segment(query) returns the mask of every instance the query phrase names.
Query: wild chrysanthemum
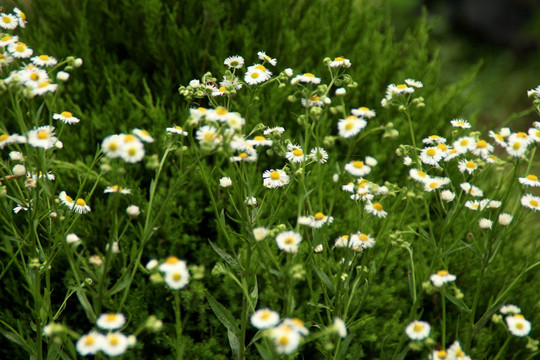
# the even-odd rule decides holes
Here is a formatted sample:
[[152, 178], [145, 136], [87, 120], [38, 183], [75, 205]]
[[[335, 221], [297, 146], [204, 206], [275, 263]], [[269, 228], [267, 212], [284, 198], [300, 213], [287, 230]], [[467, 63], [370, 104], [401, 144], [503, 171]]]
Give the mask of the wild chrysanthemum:
[[16, 7], [14, 8], [13, 9], [13, 13], [14, 12], [17, 18], [18, 24], [21, 28], [25, 28], [27, 22], [26, 19], [26, 14], [18, 8]]
[[417, 88], [421, 88], [423, 87], [423, 83], [419, 81], [412, 79], [409, 78], [404, 80], [405, 84], [411, 87]]
[[359, 133], [362, 129], [366, 127], [367, 123], [364, 119], [351, 115], [344, 119], [340, 119], [338, 122], [338, 132], [340, 136], [344, 138], [348, 138], [353, 136]]
[[276, 237], [276, 241], [278, 248], [286, 252], [292, 253], [296, 253], [298, 250], [299, 243], [303, 240], [300, 234], [294, 231], [286, 231], [279, 233]]
[[519, 314], [515, 314], [511, 316], [506, 316], [505, 318], [506, 324], [507, 322], [508, 329], [512, 335], [519, 337], [523, 337], [529, 334], [531, 329], [531, 325], [529, 321], [525, 319], [523, 315]]
[[21, 83], [30, 88], [34, 88], [38, 86], [38, 84], [45, 81], [49, 81], [49, 77], [47, 71], [37, 68], [32, 68], [28, 67], [28, 69], [22, 70], [18, 72], [18, 82]]
[[317, 212], [314, 216], [305, 216], [301, 217], [298, 219], [298, 223], [304, 225], [314, 228], [320, 228], [324, 225], [332, 223], [334, 219], [332, 216], [329, 216], [325, 215], [321, 212]]
[[76, 349], [79, 354], [83, 356], [95, 354], [102, 349], [102, 346], [105, 341], [105, 337], [100, 333], [96, 331], [92, 331], [84, 335], [79, 338], [76, 344]]
[[[33, 54], [33, 50], [26, 45], [26, 44], [22, 42], [18, 42], [16, 43], [12, 43], [8, 45], [7, 49], [11, 54], [13, 57], [18, 58], [29, 58]], [[0, 22], [1, 24], [1, 19]]]
[[305, 325], [303, 321], [298, 318], [294, 317], [296, 318], [285, 318], [282, 323], [282, 325], [287, 326], [289, 326], [292, 330], [297, 332], [301, 335], [305, 336], [309, 334], [309, 330], [308, 329]]
[[147, 130], [137, 128], [132, 130], [132, 133], [140, 139], [141, 141], [149, 143], [153, 143], [154, 141], [153, 137], [150, 134]]
[[424, 321], [415, 320], [409, 324], [406, 328], [405, 331], [408, 337], [412, 340], [422, 340], [428, 337], [430, 333], [430, 328], [431, 330], [430, 324]]
[[346, 171], [351, 174], [351, 175], [360, 177], [369, 174], [371, 171], [371, 167], [367, 165], [362, 161], [355, 160], [357, 161], [352, 161], [348, 163], [344, 166], [345, 171]]
[[116, 135], [111, 135], [106, 137], [103, 141], [101, 147], [106, 156], [110, 158], [116, 158], [121, 156], [122, 150], [122, 146], [124, 142], [124, 135], [114, 134]]
[[183, 130], [183, 128], [175, 125], [176, 126], [171, 127], [167, 127], [166, 130], [167, 132], [184, 136], [186, 136], [188, 135], [187, 131]]
[[264, 308], [256, 311], [250, 318], [252, 325], [258, 329], [266, 329], [274, 326], [279, 323], [280, 317], [278, 313], [268, 308]]
[[299, 145], [292, 144], [288, 144], [287, 146], [287, 150], [288, 150], [285, 155], [288, 160], [294, 163], [298, 163], [304, 161], [306, 157], [303, 151]]
[[201, 146], [202, 147], [210, 149], [214, 149], [221, 141], [221, 136], [217, 133], [217, 129], [212, 126], [206, 125], [199, 128], [196, 132], [196, 138]]
[[478, 169], [478, 165], [475, 161], [471, 160], [463, 159], [458, 162], [458, 168], [460, 172], [464, 173], [465, 171], [469, 173], [469, 174], [473, 174], [476, 169]]
[[85, 200], [81, 198], [78, 198], [74, 203], [72, 209], [75, 213], [81, 214], [85, 214], [91, 211], [91, 210], [90, 206], [88, 206]]
[[262, 133], [265, 135], [269, 135], [280, 136], [284, 133], [285, 129], [282, 127], [274, 127], [272, 128], [268, 128]]
[[55, 92], [58, 86], [59, 85], [51, 83], [48, 81], [40, 81], [36, 86], [32, 87], [31, 91], [31, 95], [34, 96], [40, 96], [46, 93], [51, 92]]
[[37, 147], [45, 149], [49, 149], [53, 148], [55, 144], [58, 139], [54, 133], [55, 128], [47, 125], [48, 126], [42, 126], [29, 131], [27, 135], [27, 140], [30, 145], [34, 147]]
[[38, 66], [52, 66], [56, 65], [58, 61], [53, 57], [48, 55], [38, 55], [40, 56], [35, 56], [30, 59], [32, 63]]
[[124, 315], [120, 313], [105, 313], [100, 315], [95, 324], [102, 329], [109, 330], [113, 330], [121, 328], [125, 324], [126, 320]]
[[483, 195], [483, 191], [479, 188], [467, 182], [464, 182], [460, 184], [461, 189], [467, 194], [476, 197], [482, 197]]
[[108, 186], [104, 189], [104, 193], [116, 193], [118, 192], [122, 194], [131, 194], [131, 190], [127, 188], [123, 188], [123, 187], [118, 185], [114, 185], [112, 186]]
[[375, 110], [372, 110], [366, 107], [362, 107], [355, 109], [351, 109], [351, 113], [355, 116], [364, 118], [368, 118], [368, 119], [372, 118], [376, 116]]
[[164, 262], [159, 265], [159, 269], [160, 271], [165, 273], [173, 271], [180, 269], [184, 269], [187, 268], [186, 262], [177, 258], [176, 256], [168, 256], [165, 260]]
[[11, 30], [15, 29], [18, 25], [18, 21], [16, 16], [12, 14], [7, 14], [2, 12], [1, 14], [0, 12], [0, 27], [4, 29]]
[[371, 201], [368, 201], [364, 208], [365, 211], [380, 218], [384, 218], [387, 216], [387, 212], [383, 209], [383, 207], [381, 203], [377, 202], [372, 203]]
[[257, 227], [253, 229], [253, 235], [256, 241], [261, 241], [265, 239], [268, 236], [269, 232], [267, 228], [263, 227]]
[[237, 156], [233, 156], [228, 159], [232, 162], [253, 162], [257, 160], [258, 158], [258, 154], [256, 150], [250, 147], [245, 147], [243, 151]]
[[375, 245], [375, 239], [369, 235], [361, 232], [359, 232], [352, 234], [351, 239], [353, 243], [361, 245], [362, 247], [366, 249], [371, 248]]
[[456, 276], [452, 274], [451, 274], [446, 270], [439, 270], [436, 274], [432, 274], [430, 277], [431, 282], [432, 282], [435, 287], [440, 287], [447, 283], [452, 282], [456, 280]]
[[273, 145], [273, 141], [268, 139], [263, 136], [255, 136], [253, 139], [247, 140], [247, 143], [252, 146], [271, 146]]
[[263, 65], [257, 64], [252, 66], [248, 67], [245, 75], [244, 80], [247, 84], [251, 85], [255, 85], [269, 80], [272, 75], [272, 73], [266, 69]]
[[535, 175], [530, 174], [525, 177], [521, 177], [519, 178], [519, 182], [524, 185], [534, 187], [540, 187], [540, 181], [539, 181], [537, 176]]
[[270, 336], [275, 346], [276, 352], [279, 354], [290, 354], [294, 352], [297, 348], [299, 344], [300, 340], [300, 334], [297, 332], [292, 330], [290, 326], [284, 325], [283, 324], [278, 326], [271, 329]]
[[352, 65], [351, 64], [350, 60], [343, 57], [337, 57], [332, 61], [330, 62], [328, 66], [332, 68], [336, 68], [341, 67], [348, 68]]
[[520, 157], [524, 155], [527, 149], [527, 145], [529, 144], [519, 139], [515, 139], [511, 141], [510, 140], [505, 148], [508, 154], [514, 157]]
[[477, 156], [479, 156], [483, 158], [489, 157], [490, 153], [494, 151], [494, 149], [492, 145], [488, 143], [484, 140], [477, 140], [476, 144], [476, 148], [472, 150], [472, 153]]
[[3, 48], [9, 45], [9, 44], [18, 42], [18, 36], [14, 36], [7, 34], [1, 34], [3, 35], [0, 39], [0, 47]]
[[259, 59], [263, 61], [265, 61], [269, 63], [273, 66], [276, 66], [277, 64], [277, 59], [273, 58], [272, 58], [269, 56], [263, 51], [259, 51], [257, 54]]
[[111, 356], [117, 356], [123, 354], [127, 350], [128, 346], [128, 339], [123, 333], [119, 332], [109, 332], [104, 338], [101, 349], [106, 355]]
[[450, 183], [450, 179], [445, 177], [431, 177], [430, 179], [425, 181], [424, 184], [424, 191], [429, 192], [431, 192], [441, 188], [442, 187]]
[[325, 96], [322, 96], [322, 97], [317, 94], [311, 94], [308, 99], [302, 98], [301, 101], [302, 106], [309, 108], [310, 107], [321, 107], [325, 105], [325, 104], [329, 104], [331, 103], [331, 99]]
[[184, 266], [185, 267], [177, 267], [169, 271], [165, 272], [165, 279], [164, 277], [165, 282], [171, 289], [178, 290], [184, 288], [188, 284], [190, 276], [188, 269]]
[[501, 307], [499, 311], [503, 314], [507, 315], [510, 314], [510, 315], [517, 314], [521, 313], [521, 309], [517, 306], [512, 304], [508, 304], [501, 306]]
[[436, 135], [431, 135], [427, 137], [423, 139], [422, 138], [422, 142], [427, 145], [441, 144], [446, 143], [446, 139], [443, 137]]
[[225, 65], [229, 67], [231, 69], [239, 69], [243, 67], [244, 63], [244, 59], [242, 56], [234, 55], [235, 56], [231, 56], [225, 59], [224, 64]]
[[540, 197], [532, 195], [533, 194], [525, 194], [525, 195], [521, 197], [521, 205], [525, 207], [535, 211], [540, 211]]
[[266, 170], [263, 174], [263, 185], [267, 188], [272, 188], [281, 187], [289, 183], [290, 179], [288, 175], [282, 170], [275, 170]]
[[481, 218], [479, 221], [479, 227], [483, 229], [492, 229], [492, 224], [494, 223], [490, 220], [486, 218]]
[[57, 113], [53, 114], [53, 115], [52, 119], [61, 121], [67, 124], [75, 124], [81, 121], [80, 120], [79, 118], [74, 117], [72, 113], [67, 111], [65, 111], [59, 114]]
[[412, 179], [416, 181], [424, 183], [428, 181], [431, 177], [429, 175], [422, 171], [415, 168], [411, 168], [413, 169], [410, 169], [409, 174]]
[[325, 149], [324, 149], [320, 147], [316, 147], [311, 150], [309, 156], [310, 159], [318, 163], [322, 164], [326, 163], [329, 157], [329, 156]]
[[429, 357], [429, 360], [450, 360], [446, 351], [446, 350], [442, 349], [444, 350], [434, 350]]
[[298, 82], [315, 84], [320, 84], [321, 80], [320, 78], [311, 73], [303, 73], [305, 74], [300, 74], [295, 77], [291, 80], [291, 84], [296, 85]]
[[335, 317], [333, 323], [332, 327], [337, 333], [341, 338], [343, 338], [347, 337], [347, 330], [345, 322], [339, 317]]
[[540, 143], [540, 129], [536, 128], [537, 127], [533, 127], [528, 129], [528, 133], [530, 141], [538, 143], [539, 141]]
[[125, 142], [122, 146], [120, 153], [120, 157], [127, 163], [135, 163], [141, 161], [144, 157], [145, 153], [144, 146], [139, 140], [134, 140], [136, 141]]
[[472, 151], [477, 148], [476, 147], [476, 140], [473, 138], [469, 136], [465, 136], [458, 139], [453, 143], [453, 147], [458, 153], [463, 154], [467, 152], [468, 151]]
[[421, 161], [426, 164], [434, 166], [438, 166], [438, 162], [442, 159], [444, 155], [442, 151], [437, 147], [430, 147], [422, 149], [422, 150], [419, 156]]
[[500, 215], [499, 213], [498, 221], [500, 225], [506, 226], [510, 224], [513, 219], [513, 217], [511, 214], [505, 213], [501, 213]]
[[454, 343], [448, 348], [447, 355], [449, 359], [460, 360], [471, 360], [470, 356], [466, 355], [463, 351], [458, 341], [454, 341]]
[[471, 125], [467, 120], [458, 118], [460, 119], [454, 119], [450, 121], [452, 126], [455, 127], [464, 128], [462, 129], [467, 129], [471, 128]]
[[449, 190], [444, 190], [442, 191], [441, 192], [441, 197], [443, 201], [449, 202], [453, 201], [455, 197], [455, 193]]
[[219, 181], [219, 186], [225, 188], [232, 186], [232, 181], [230, 177], [221, 177]]

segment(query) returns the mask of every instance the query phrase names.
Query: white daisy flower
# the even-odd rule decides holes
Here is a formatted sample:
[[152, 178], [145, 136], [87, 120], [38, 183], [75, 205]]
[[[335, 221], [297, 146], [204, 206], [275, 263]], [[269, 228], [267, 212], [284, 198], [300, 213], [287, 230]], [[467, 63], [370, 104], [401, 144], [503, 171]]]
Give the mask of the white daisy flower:
[[521, 141], [518, 139], [514, 139], [513, 141], [509, 141], [506, 147], [506, 150], [508, 154], [514, 157], [520, 157], [524, 155], [527, 149], [527, 147], [528, 143]]
[[189, 110], [190, 116], [190, 120], [191, 118], [192, 122], [196, 123], [200, 122], [202, 118], [206, 117], [206, 115], [210, 112], [209, 109], [203, 107], [199, 107], [195, 109], [194, 108], [190, 108]]
[[30, 68], [18, 72], [19, 82], [32, 89], [37, 87], [41, 83], [49, 81], [49, 77], [47, 71], [39, 68]]
[[458, 153], [463, 154], [467, 152], [467, 151], [471, 151], [472, 152], [475, 148], [476, 150], [476, 140], [473, 138], [469, 136], [465, 136], [458, 139], [453, 143], [453, 147]]
[[430, 275], [430, 279], [435, 287], [440, 287], [447, 283], [452, 282], [456, 280], [456, 276], [452, 274], [445, 270], [440, 270], [435, 274]]
[[416, 181], [424, 183], [428, 181], [431, 177], [429, 175], [422, 171], [415, 168], [411, 168], [413, 169], [410, 169], [409, 174], [412, 179]]
[[187, 267], [178, 267], [173, 270], [167, 271], [164, 278], [165, 282], [170, 288], [174, 290], [178, 290], [184, 288], [188, 284], [190, 276], [189, 272]]
[[100, 315], [95, 324], [102, 329], [109, 330], [113, 330], [121, 328], [126, 322], [125, 316], [121, 313], [105, 313]]
[[79, 338], [76, 344], [76, 349], [79, 354], [83, 356], [89, 355], [93, 355], [102, 349], [102, 345], [103, 345], [105, 341], [105, 337], [100, 333], [96, 331], [92, 331], [84, 335]]
[[266, 53], [262, 51], [259, 51], [257, 54], [259, 59], [263, 61], [267, 61], [269, 63], [273, 66], [276, 66], [277, 64], [277, 59], [273, 58], [269, 57], [271, 56], [266, 55]]
[[303, 151], [300, 147], [299, 145], [289, 144], [288, 143], [287, 148], [288, 150], [285, 155], [288, 160], [294, 163], [297, 163], [305, 161], [306, 157]]
[[302, 225], [308, 226], [314, 228], [320, 228], [324, 225], [333, 223], [334, 217], [325, 215], [321, 212], [317, 212], [314, 216], [302, 216], [298, 219], [298, 223]]
[[380, 218], [385, 218], [387, 215], [387, 213], [383, 208], [382, 204], [378, 202], [373, 203], [370, 201], [368, 201], [364, 208], [365, 211]]
[[122, 146], [124, 142], [124, 136], [126, 135], [120, 134], [111, 135], [106, 137], [103, 141], [101, 147], [106, 156], [110, 158], [116, 158], [121, 156], [122, 150]]
[[417, 88], [421, 88], [423, 87], [423, 83], [419, 81], [414, 80], [409, 78], [410, 79], [405, 79], [404, 81], [406, 85]]
[[352, 115], [344, 119], [340, 119], [338, 122], [338, 131], [340, 136], [344, 138], [348, 138], [353, 136], [359, 133], [362, 129], [366, 127], [367, 123], [364, 119]]
[[269, 135], [280, 136], [284, 133], [285, 129], [282, 127], [274, 127], [272, 128], [268, 128], [262, 133], [265, 135]]
[[230, 187], [232, 185], [232, 181], [230, 177], [222, 177], [219, 181], [219, 186], [225, 188]]
[[359, 117], [368, 118], [368, 119], [372, 118], [376, 116], [375, 110], [372, 110], [366, 107], [362, 107], [355, 109], [351, 109], [351, 113], [356, 116]]
[[247, 140], [247, 143], [252, 146], [271, 146], [273, 145], [273, 141], [264, 137], [259, 135], [260, 136], [256, 136], [252, 139]]
[[443, 201], [449, 202], [453, 201], [455, 197], [455, 193], [449, 190], [444, 190], [442, 191], [441, 192], [441, 197]]
[[339, 317], [335, 317], [334, 319], [333, 326], [332, 326], [340, 337], [343, 338], [347, 337], [347, 330], [345, 322]]
[[81, 214], [85, 214], [91, 211], [91, 209], [87, 204], [85, 200], [81, 198], [78, 198], [74, 203], [72, 207], [72, 210], [76, 213]]
[[0, 14], [0, 27], [4, 29], [11, 30], [15, 29], [18, 25], [18, 20], [16, 16], [11, 14], [1, 13]]
[[247, 84], [253, 85], [257, 84], [262, 83], [270, 79], [272, 75], [272, 73], [266, 69], [263, 65], [259, 64], [248, 67], [245, 75], [244, 80]]
[[449, 348], [447, 352], [447, 355], [449, 359], [460, 360], [471, 360], [470, 356], [466, 355], [463, 351], [458, 341], [454, 341], [454, 342]]
[[131, 194], [131, 189], [125, 188], [121, 187], [123, 186], [116, 185], [112, 185], [114, 186], [108, 186], [104, 189], [104, 193], [116, 193], [118, 192], [122, 194]]
[[329, 63], [329, 67], [334, 68], [342, 67], [347, 68], [348, 68], [352, 65], [351, 64], [350, 60], [343, 57], [335, 57], [334, 60]]
[[67, 124], [75, 124], [81, 121], [80, 120], [79, 118], [74, 117], [72, 113], [67, 111], [65, 111], [59, 114], [57, 113], [53, 114], [53, 115], [52, 119], [61, 121]]
[[530, 141], [538, 143], [539, 141], [540, 143], [540, 129], [534, 127], [528, 129], [528, 133]]
[[311, 150], [309, 156], [310, 159], [318, 163], [322, 164], [326, 163], [329, 157], [328, 153], [324, 149], [320, 147], [316, 147]]
[[38, 55], [40, 56], [35, 56], [30, 59], [32, 63], [38, 66], [52, 66], [56, 65], [58, 61], [53, 57], [48, 55]]
[[166, 273], [175, 271], [180, 270], [187, 269], [187, 265], [185, 261], [179, 259], [175, 256], [168, 256], [163, 263], [160, 264], [158, 269], [162, 272]]
[[490, 220], [486, 218], [481, 218], [479, 221], [479, 227], [482, 229], [492, 229], [493, 222]]
[[512, 335], [519, 337], [524, 337], [529, 334], [531, 329], [531, 325], [529, 321], [525, 319], [523, 315], [519, 314], [513, 314], [515, 315], [505, 317], [506, 322], [509, 330]]
[[48, 81], [41, 81], [34, 87], [32, 87], [31, 94], [33, 96], [40, 96], [46, 93], [51, 92], [55, 92], [58, 86], [59, 85], [51, 83]]
[[257, 199], [255, 197], [251, 196], [246, 198], [244, 202], [244, 203], [249, 206], [257, 206]]
[[532, 195], [533, 194], [525, 194], [521, 199], [521, 205], [525, 207], [535, 211], [540, 211], [540, 197]]
[[7, 46], [10, 44], [18, 42], [18, 36], [14, 36], [7, 34], [3, 34], [4, 36], [0, 38], [0, 47], [2, 47], [2, 48]]
[[425, 138], [422, 141], [422, 142], [427, 145], [440, 144], [446, 143], [446, 138], [436, 135], [432, 135]]
[[[33, 52], [33, 50], [26, 45], [26, 44], [22, 42], [18, 42], [16, 43], [12, 43], [8, 45], [7, 49], [11, 54], [13, 57], [21, 59], [24, 58], [28, 58], [32, 56]], [[1, 25], [2, 21], [0, 18], [0, 23]]]
[[476, 147], [472, 152], [473, 154], [477, 156], [481, 156], [483, 158], [489, 157], [490, 153], [494, 151], [494, 147], [490, 144], [483, 140], [478, 140], [476, 143]]
[[475, 161], [471, 160], [463, 159], [458, 162], [458, 167], [459, 171], [463, 173], [466, 171], [470, 174], [474, 173], [474, 171], [478, 168], [478, 164]]
[[141, 161], [144, 157], [145, 153], [144, 146], [139, 140], [128, 142], [123, 144], [121, 149], [120, 156], [125, 162], [130, 163], [135, 163]]
[[408, 325], [405, 330], [406, 333], [408, 337], [412, 340], [422, 340], [426, 339], [429, 335], [431, 329], [430, 324], [424, 321], [415, 320], [408, 324]]
[[525, 146], [528, 146], [532, 141], [529, 137], [527, 133], [523, 132], [518, 132], [516, 133], [511, 133], [508, 137], [508, 141], [509, 143], [518, 141], [524, 143]]
[[309, 108], [310, 107], [321, 107], [325, 105], [325, 101], [332, 101], [327, 97], [322, 97], [322, 98], [316, 94], [312, 94], [308, 99], [301, 98], [301, 104], [305, 107]]
[[242, 56], [234, 55], [235, 56], [231, 56], [225, 59], [224, 64], [225, 65], [229, 67], [231, 69], [239, 69], [243, 67], [244, 63], [244, 59]]
[[184, 136], [188, 136], [188, 132], [182, 129], [184, 128], [177, 126], [176, 125], [172, 127], [167, 127], [166, 130], [169, 133], [176, 134]]
[[521, 177], [518, 179], [520, 183], [527, 186], [536, 187], [540, 187], [540, 181], [539, 181], [537, 176], [535, 175], [530, 174], [525, 177]]
[[446, 185], [450, 183], [450, 179], [445, 177], [431, 177], [430, 179], [425, 181], [424, 184], [424, 191], [429, 192], [431, 192], [441, 188]]
[[123, 334], [119, 332], [109, 332], [104, 338], [101, 349], [106, 355], [111, 356], [117, 356], [123, 354], [127, 350], [128, 346], [128, 338]]
[[421, 161], [426, 164], [434, 166], [438, 166], [438, 162], [444, 157], [443, 151], [436, 147], [423, 148], [419, 156]]
[[274, 188], [281, 187], [288, 184], [290, 181], [289, 175], [288, 175], [282, 170], [275, 170], [266, 170], [263, 174], [263, 186], [267, 188]]
[[292, 330], [289, 326], [283, 325], [279, 325], [279, 326], [272, 328], [270, 333], [270, 337], [274, 344], [276, 348], [275, 349], [278, 354], [290, 354], [294, 352], [297, 348], [300, 342], [300, 334], [297, 332]]
[[18, 22], [18, 23], [21, 28], [25, 28], [25, 27], [27, 23], [26, 18], [26, 14], [16, 7], [15, 8], [14, 6], [13, 11], [16, 15]]
[[488, 133], [489, 137], [491, 137], [498, 145], [502, 147], [506, 147], [507, 145], [505, 138], [499, 133], [497, 133], [492, 130], [491, 129]]
[[352, 161], [348, 163], [344, 166], [345, 171], [349, 173], [354, 176], [360, 176], [358, 177], [364, 176], [370, 173], [371, 171], [371, 167], [367, 165], [362, 161]]
[[258, 154], [256, 150], [250, 147], [245, 147], [241, 153], [237, 156], [233, 156], [229, 158], [229, 161], [234, 162], [252, 162], [257, 161], [258, 157]]
[[137, 128], [132, 130], [132, 133], [140, 139], [141, 141], [149, 143], [153, 143], [154, 141], [153, 137], [151, 136], [149, 132], [143, 129], [139, 129]]
[[512, 304], [508, 304], [501, 306], [501, 307], [499, 311], [503, 314], [511, 314], [509, 315], [517, 314], [521, 313], [521, 309], [517, 306]]
[[298, 318], [294, 317], [296, 318], [285, 318], [282, 323], [283, 326], [287, 326], [291, 328], [292, 330], [297, 332], [301, 335], [306, 336], [310, 333], [307, 327], [305, 327], [304, 322]]
[[429, 360], [450, 360], [446, 351], [447, 350], [433, 350], [432, 354], [429, 356]]
[[467, 182], [464, 182], [460, 184], [461, 189], [467, 194], [476, 197], [482, 197], [483, 195], [483, 191], [479, 188]]
[[303, 73], [305, 74], [300, 74], [295, 77], [291, 80], [291, 85], [295, 85], [299, 82], [303, 83], [307, 83], [316, 84], [314, 85], [320, 84], [321, 80], [320, 78], [311, 73]]
[[464, 128], [462, 129], [467, 129], [471, 128], [471, 125], [467, 120], [459, 118], [458, 119], [454, 119], [450, 121], [452, 126], [455, 127]]
[[386, 91], [386, 100], [388, 101], [392, 100], [393, 96], [395, 95], [406, 94], [410, 94], [414, 92], [415, 91], [413, 87], [410, 87], [405, 84], [401, 84], [397, 85], [393, 84], [389, 84]]
[[513, 219], [513, 217], [511, 214], [505, 213], [501, 213], [500, 215], [499, 213], [498, 221], [500, 225], [505, 226], [509, 225]]
[[296, 253], [298, 250], [299, 243], [303, 240], [300, 234], [294, 231], [286, 231], [279, 233], [276, 237], [276, 241], [278, 248], [286, 252], [292, 253]]
[[27, 135], [27, 140], [30, 145], [34, 147], [37, 147], [45, 149], [50, 149], [54, 147], [54, 145], [58, 139], [54, 133], [54, 127], [46, 125], [48, 126], [43, 126], [30, 130]]
[[258, 309], [250, 318], [251, 324], [258, 329], [265, 329], [273, 327], [278, 324], [280, 319], [280, 315], [276, 312], [268, 308], [264, 308], [262, 309]]
[[352, 243], [361, 245], [364, 249], [372, 248], [375, 244], [375, 239], [369, 235], [361, 232], [357, 232], [357, 233], [351, 235], [351, 241]]
[[253, 229], [253, 235], [256, 241], [261, 241], [265, 239], [268, 236], [269, 232], [267, 228], [263, 227], [258, 227]]

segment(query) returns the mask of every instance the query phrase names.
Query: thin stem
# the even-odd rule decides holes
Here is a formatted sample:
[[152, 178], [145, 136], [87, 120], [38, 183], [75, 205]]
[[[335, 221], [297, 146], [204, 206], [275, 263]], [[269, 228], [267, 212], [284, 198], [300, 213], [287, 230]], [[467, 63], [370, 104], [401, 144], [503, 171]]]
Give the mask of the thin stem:
[[176, 360], [182, 360], [183, 358], [182, 332], [181, 307], [179, 291], [174, 291], [174, 300], [175, 304], [174, 308], [175, 316], [176, 343]]

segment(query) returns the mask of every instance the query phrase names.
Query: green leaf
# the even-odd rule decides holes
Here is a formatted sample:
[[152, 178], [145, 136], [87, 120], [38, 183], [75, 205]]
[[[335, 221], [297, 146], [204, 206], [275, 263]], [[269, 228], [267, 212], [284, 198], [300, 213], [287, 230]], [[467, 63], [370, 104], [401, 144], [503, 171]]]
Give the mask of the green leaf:
[[316, 273], [319, 278], [329, 291], [333, 294], [335, 293], [335, 290], [334, 285], [328, 275], [321, 271], [318, 267], [314, 267], [314, 269]]
[[240, 346], [241, 346], [237, 335], [230, 330], [228, 330], [228, 336], [229, 342], [233, 355], [234, 358], [238, 358], [239, 354]]
[[116, 293], [122, 290], [128, 286], [130, 282], [130, 279], [129, 272], [125, 272], [122, 276], [107, 293], [107, 297], [111, 296]]
[[0, 328], [0, 333], [10, 341], [22, 347], [26, 352], [30, 353], [33, 351], [32, 350], [23, 337], [4, 321], [0, 320], [1, 323], [6, 327], [12, 331], [8, 331], [2, 328]]
[[219, 303], [216, 299], [212, 297], [208, 291], [205, 291], [205, 295], [212, 310], [218, 319], [228, 330], [232, 332], [236, 335], [240, 332], [235, 317], [231, 314], [229, 310]]
[[96, 319], [97, 318], [91, 305], [86, 295], [86, 292], [82, 289], [80, 289], [76, 291], [77, 297], [86, 314], [87, 317], [91, 323], [94, 323]]
[[212, 247], [217, 254], [230, 265], [235, 269], [238, 271], [244, 271], [244, 270], [233, 257], [214, 243], [213, 242], [209, 240], [209, 242]]
[[273, 360], [274, 358], [271, 353], [269, 353], [267, 349], [262, 346], [261, 344], [257, 343], [255, 343], [255, 345], [260, 355], [263, 360]]

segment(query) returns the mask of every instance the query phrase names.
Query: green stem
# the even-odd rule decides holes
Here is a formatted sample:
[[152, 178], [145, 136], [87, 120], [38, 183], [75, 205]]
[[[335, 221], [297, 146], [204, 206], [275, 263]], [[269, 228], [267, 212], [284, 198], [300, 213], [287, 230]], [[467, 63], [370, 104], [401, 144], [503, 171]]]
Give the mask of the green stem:
[[502, 346], [496, 355], [493, 359], [494, 360], [498, 360], [502, 355], [508, 344], [509, 343], [512, 336], [512, 335], [509, 334], [507, 338]]
[[445, 289], [444, 284], [441, 289], [442, 303], [442, 348], [444, 349], [446, 346], [446, 308], [445, 293]]
[[176, 341], [176, 360], [182, 360], [183, 358], [182, 332], [181, 307], [179, 291], [174, 291], [174, 297], [175, 305], [174, 309], [175, 315], [175, 319]]

